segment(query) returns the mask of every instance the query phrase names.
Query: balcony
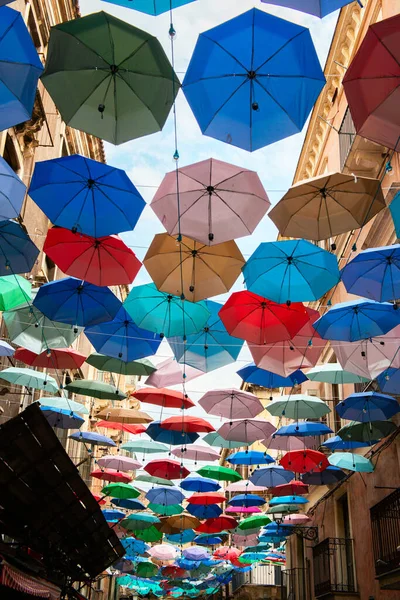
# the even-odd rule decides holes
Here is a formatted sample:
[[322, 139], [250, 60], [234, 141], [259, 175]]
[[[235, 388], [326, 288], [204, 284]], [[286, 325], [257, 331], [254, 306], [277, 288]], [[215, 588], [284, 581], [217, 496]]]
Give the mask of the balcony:
[[356, 585], [354, 573], [354, 563], [353, 540], [345, 538], [327, 538], [313, 548], [314, 591], [316, 597], [319, 598], [324, 596], [334, 598], [336, 594], [349, 596], [356, 593]]
[[399, 488], [373, 507], [370, 510], [376, 576], [380, 579], [380, 584], [383, 589], [400, 589], [400, 490]]
[[[280, 567], [271, 565], [258, 565], [252, 571], [244, 573], [234, 573], [231, 584], [231, 593], [229, 597], [233, 600], [279, 600], [289, 598], [293, 600], [292, 596], [281, 595], [282, 590], [281, 586], [282, 576], [283, 572]], [[298, 600], [305, 600], [305, 597], [298, 596]]]
[[309, 596], [307, 589], [308, 574], [306, 569], [302, 568], [295, 568], [282, 571], [281, 596], [282, 600], [308, 600]]

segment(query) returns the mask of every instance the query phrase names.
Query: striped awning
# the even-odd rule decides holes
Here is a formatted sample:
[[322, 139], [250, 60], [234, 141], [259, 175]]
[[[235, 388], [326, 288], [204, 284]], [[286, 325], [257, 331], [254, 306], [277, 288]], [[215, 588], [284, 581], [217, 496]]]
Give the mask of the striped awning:
[[59, 600], [61, 592], [58, 587], [41, 579], [29, 575], [12, 566], [5, 562], [1, 564], [0, 582], [2, 585], [32, 596], [38, 598], [42, 598], [48, 600]]

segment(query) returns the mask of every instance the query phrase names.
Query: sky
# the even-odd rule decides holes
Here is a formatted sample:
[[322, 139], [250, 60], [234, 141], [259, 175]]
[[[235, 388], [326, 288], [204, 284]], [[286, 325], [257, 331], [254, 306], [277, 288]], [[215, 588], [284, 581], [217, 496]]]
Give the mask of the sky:
[[[298, 134], [255, 152], [250, 153], [203, 135], [202, 134], [181, 90], [176, 101], [179, 160], [180, 167], [213, 157], [257, 172], [268, 194], [272, 205], [276, 204], [291, 185], [307, 126]], [[182, 82], [199, 34], [220, 24], [254, 7], [309, 28], [322, 68], [325, 62], [338, 16], [338, 10], [322, 20], [293, 10], [266, 5], [257, 0], [199, 0], [174, 11], [173, 20], [177, 35], [174, 43], [175, 67], [178, 77]], [[105, 145], [107, 163], [125, 170], [146, 201], [150, 202], [165, 173], [175, 169], [173, 157], [175, 149], [172, 112], [162, 132], [132, 141], [119, 146]], [[167, 54], [171, 58], [170, 40], [168, 34], [170, 23], [169, 13], [154, 17], [99, 0], [81, 0], [81, 16], [102, 10], [151, 33], [159, 39]], [[217, 388], [240, 387], [241, 381], [236, 371], [252, 360], [249, 351], [245, 346], [236, 363], [200, 377], [187, 384], [187, 392], [195, 402], [206, 391]], [[150, 207], [146, 207], [133, 233], [120, 235], [138, 256], [142, 260], [155, 234], [165, 231]], [[276, 240], [277, 231], [271, 220], [266, 215], [251, 236], [236, 240], [246, 260], [261, 242]], [[172, 354], [166, 342], [162, 342], [154, 363], [160, 362]], [[143, 266], [133, 285], [148, 284], [151, 280]], [[215, 427], [220, 423], [219, 418], [206, 415], [199, 408], [197, 415], [206, 417]], [[231, 291], [243, 290], [243, 283], [240, 278]], [[156, 419], [160, 412], [156, 410], [147, 410]], [[222, 302], [227, 299], [227, 295], [211, 299]]]

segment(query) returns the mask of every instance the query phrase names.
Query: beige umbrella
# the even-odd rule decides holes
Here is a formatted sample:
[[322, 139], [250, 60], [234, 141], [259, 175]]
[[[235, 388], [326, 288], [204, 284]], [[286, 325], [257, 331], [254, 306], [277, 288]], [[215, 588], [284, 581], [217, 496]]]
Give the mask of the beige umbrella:
[[327, 239], [363, 226], [386, 206], [379, 179], [334, 173], [307, 180], [292, 186], [274, 208], [269, 212], [269, 216], [275, 224], [281, 234], [286, 237], [297, 237], [317, 241]]
[[118, 423], [131, 424], [151, 423], [153, 420], [147, 413], [134, 409], [129, 409], [109, 407], [97, 413], [96, 417]]
[[143, 262], [151, 277], [159, 290], [179, 296], [183, 293], [187, 300], [194, 302], [229, 291], [239, 276], [245, 260], [235, 242], [230, 241], [219, 244], [208, 246], [183, 236], [181, 242], [177, 242], [177, 238], [166, 234], [156, 234], [151, 244]]

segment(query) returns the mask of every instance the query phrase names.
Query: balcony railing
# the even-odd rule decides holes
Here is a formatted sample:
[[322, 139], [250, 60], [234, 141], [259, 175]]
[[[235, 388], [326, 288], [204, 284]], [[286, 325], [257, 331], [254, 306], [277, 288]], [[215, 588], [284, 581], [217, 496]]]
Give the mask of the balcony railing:
[[294, 569], [282, 570], [281, 591], [281, 596], [282, 600], [307, 600], [308, 596], [307, 591], [307, 570], [303, 568], [292, 568]]
[[327, 538], [313, 548], [314, 591], [317, 598], [327, 593], [342, 592], [356, 592], [356, 586], [354, 574], [354, 565], [353, 540], [345, 538]]
[[347, 108], [344, 116], [343, 120], [339, 129], [339, 141], [340, 163], [340, 167], [341, 171], [342, 171], [356, 136], [356, 131], [354, 123], [352, 119], [351, 114], [349, 108]]
[[400, 490], [399, 488], [373, 507], [370, 510], [376, 575], [381, 576], [400, 568]]

